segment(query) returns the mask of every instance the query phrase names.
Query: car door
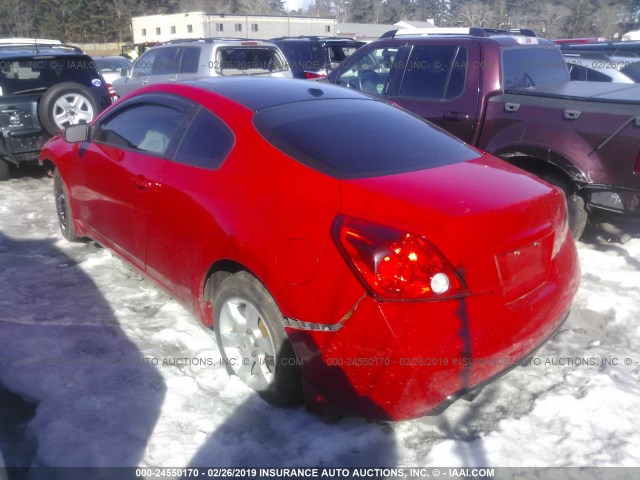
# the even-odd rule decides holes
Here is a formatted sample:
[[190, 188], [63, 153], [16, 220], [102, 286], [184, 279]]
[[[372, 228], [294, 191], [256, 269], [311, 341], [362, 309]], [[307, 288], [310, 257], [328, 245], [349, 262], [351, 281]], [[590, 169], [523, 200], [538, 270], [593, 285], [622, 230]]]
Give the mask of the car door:
[[442, 40], [438, 42], [418, 43], [413, 45], [406, 64], [401, 82], [388, 91], [388, 99], [448, 131], [457, 137], [467, 142], [471, 142], [478, 110], [481, 63], [479, 45], [474, 42], [467, 42]]
[[212, 63], [205, 65], [205, 60], [201, 60], [202, 47], [198, 46], [189, 46], [187, 47], [182, 47], [181, 52], [179, 70], [177, 77], [177, 81], [181, 81], [198, 78], [202, 76], [201, 71], [205, 71], [210, 74], [214, 71]]
[[162, 186], [161, 182], [163, 167], [174, 151], [181, 134], [188, 105], [166, 101], [165, 96], [156, 94], [138, 97], [133, 101], [125, 103], [92, 127], [92, 140], [82, 145], [78, 160], [74, 163], [73, 174], [78, 218], [90, 231], [90, 235], [98, 241], [115, 250], [139, 268], [144, 269], [147, 238], [150, 217], [158, 191]]
[[163, 186], [154, 200], [155, 208], [149, 231], [146, 264], [148, 273], [169, 289], [176, 298], [186, 302], [191, 300], [190, 290], [192, 279], [204, 273], [199, 270], [216, 248], [220, 249], [220, 239], [227, 236], [219, 227], [219, 210], [228, 201], [223, 192], [229, 188], [237, 188], [228, 184], [228, 178], [220, 174], [218, 170], [234, 145], [235, 138], [232, 132], [216, 115], [204, 108], [199, 108], [194, 114], [172, 161], [166, 164], [162, 182]]

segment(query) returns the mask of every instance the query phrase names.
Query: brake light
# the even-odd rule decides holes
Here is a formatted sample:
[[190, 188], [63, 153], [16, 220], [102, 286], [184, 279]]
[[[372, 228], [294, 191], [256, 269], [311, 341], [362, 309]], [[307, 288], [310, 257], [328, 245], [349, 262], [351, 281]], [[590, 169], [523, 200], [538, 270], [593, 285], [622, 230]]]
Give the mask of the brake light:
[[306, 79], [326, 78], [327, 74], [326, 70], [321, 70], [316, 72], [310, 71], [304, 71], [304, 75]]
[[119, 98], [119, 96], [116, 91], [114, 87], [111, 84], [107, 83], [106, 85], [109, 95], [111, 102], [111, 103], [115, 103]]
[[369, 293], [378, 299], [388, 301], [427, 300], [437, 300], [468, 295], [469, 291], [449, 261], [425, 237], [349, 217], [339, 216], [335, 220], [332, 233], [334, 240], [345, 259]]
[[244, 42], [241, 42], [241, 45], [246, 46], [258, 46], [259, 44], [258, 42], [252, 41], [248, 41]]
[[568, 236], [569, 229], [567, 212], [564, 200], [561, 204], [561, 215], [557, 222], [556, 229], [554, 236], [554, 242], [552, 252], [552, 258], [555, 258]]

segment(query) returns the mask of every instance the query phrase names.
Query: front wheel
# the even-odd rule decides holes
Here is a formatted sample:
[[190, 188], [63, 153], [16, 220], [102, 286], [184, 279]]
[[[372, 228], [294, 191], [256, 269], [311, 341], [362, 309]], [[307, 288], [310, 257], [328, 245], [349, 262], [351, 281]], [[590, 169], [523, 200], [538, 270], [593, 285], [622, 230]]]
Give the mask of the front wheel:
[[236, 376], [270, 403], [281, 406], [293, 406], [302, 403], [301, 375], [292, 346], [282, 326], [283, 318], [274, 300], [263, 285], [254, 277], [246, 272], [239, 272], [225, 279], [217, 290], [213, 298], [214, 312], [214, 327], [217, 343], [228, 371]]
[[56, 169], [53, 176], [54, 178], [54, 191], [55, 203], [59, 226], [61, 232], [64, 238], [71, 242], [77, 242], [82, 239], [77, 235], [75, 227], [74, 218], [70, 206], [68, 192], [61, 178], [59, 171]]
[[578, 240], [582, 235], [586, 226], [588, 218], [588, 214], [584, 198], [579, 195], [565, 180], [555, 175], [548, 174], [541, 177], [545, 181], [562, 189], [565, 195], [568, 217], [568, 222], [571, 233], [574, 240]]

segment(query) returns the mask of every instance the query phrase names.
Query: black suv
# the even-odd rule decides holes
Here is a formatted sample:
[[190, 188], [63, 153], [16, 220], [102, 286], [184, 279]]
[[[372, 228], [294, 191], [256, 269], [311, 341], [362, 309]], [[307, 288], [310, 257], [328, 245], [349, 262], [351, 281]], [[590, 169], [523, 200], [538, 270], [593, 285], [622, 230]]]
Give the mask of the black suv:
[[305, 79], [326, 77], [330, 71], [365, 43], [348, 38], [307, 36], [298, 37], [281, 37], [268, 40], [276, 44], [284, 54], [295, 78]]
[[28, 44], [2, 43], [0, 49], [0, 181], [9, 178], [9, 164], [18, 165], [25, 162], [37, 162], [39, 151], [46, 140], [68, 125], [89, 122], [112, 102], [113, 97], [110, 89], [90, 57], [77, 47], [55, 43], [32, 43]]

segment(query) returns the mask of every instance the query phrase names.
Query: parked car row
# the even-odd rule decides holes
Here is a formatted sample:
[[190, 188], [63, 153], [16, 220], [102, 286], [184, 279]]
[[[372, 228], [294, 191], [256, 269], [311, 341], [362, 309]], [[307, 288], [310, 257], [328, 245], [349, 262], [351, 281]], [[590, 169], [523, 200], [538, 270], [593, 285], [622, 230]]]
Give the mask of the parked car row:
[[[385, 38], [360, 47], [331, 71], [325, 82], [276, 77], [292, 76], [287, 61], [274, 43], [231, 39], [215, 39], [172, 42], [152, 48], [137, 61], [124, 83], [147, 67], [147, 81], [92, 120], [68, 125], [45, 144], [38, 159], [53, 176], [54, 199], [61, 233], [69, 242], [88, 237], [105, 246], [181, 301], [211, 331], [230, 373], [277, 406], [305, 403], [311, 411], [387, 419], [408, 418], [441, 411], [455, 399], [472, 394], [519, 363], [554, 334], [568, 314], [579, 280], [579, 266], [571, 232], [578, 238], [593, 208], [637, 214], [640, 195], [640, 118], [637, 112], [638, 87], [570, 81], [563, 54], [551, 42], [520, 32], [474, 29], [437, 36], [417, 30], [392, 32]], [[176, 81], [155, 81], [170, 70]], [[338, 43], [322, 40], [327, 49]]]

